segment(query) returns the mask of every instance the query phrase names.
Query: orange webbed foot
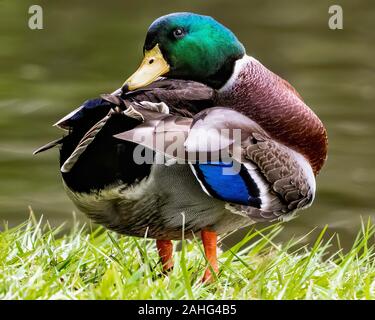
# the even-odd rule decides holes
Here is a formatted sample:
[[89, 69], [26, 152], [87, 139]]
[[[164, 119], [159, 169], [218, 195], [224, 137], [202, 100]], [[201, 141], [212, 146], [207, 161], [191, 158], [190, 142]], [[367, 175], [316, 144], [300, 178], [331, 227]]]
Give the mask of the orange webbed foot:
[[217, 233], [213, 231], [206, 230], [202, 230], [201, 233], [201, 237], [203, 244], [206, 257], [208, 262], [210, 266], [207, 267], [204, 274], [202, 281], [204, 283], [210, 283], [214, 282], [215, 279], [213, 273], [212, 275], [212, 270], [216, 273], [218, 273], [217, 254]]
[[174, 266], [172, 254], [173, 254], [173, 245], [171, 240], [158, 240], [157, 239], [156, 244], [161, 261], [163, 268], [163, 272], [167, 273], [169, 271], [173, 269], [173, 264]]

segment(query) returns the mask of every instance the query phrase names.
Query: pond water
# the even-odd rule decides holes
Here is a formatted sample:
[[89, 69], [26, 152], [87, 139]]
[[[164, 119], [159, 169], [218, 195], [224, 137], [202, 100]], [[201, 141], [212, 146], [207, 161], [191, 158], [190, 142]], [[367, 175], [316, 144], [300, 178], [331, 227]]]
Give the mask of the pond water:
[[[140, 62], [144, 37], [149, 24], [156, 18], [164, 14], [177, 11], [190, 11], [211, 15], [233, 30], [251, 54], [272, 70], [293, 84], [326, 125], [329, 136], [329, 160], [317, 179], [318, 191], [314, 205], [302, 213], [299, 218], [286, 224], [280, 239], [303, 234], [315, 228], [319, 230], [328, 224], [331, 232], [338, 232], [344, 246], [349, 244], [359, 229], [361, 217], [375, 216], [374, 194], [375, 186], [375, 87], [374, 1], [334, 1], [344, 9], [344, 30], [329, 30], [328, 25], [328, 1], [271, 1], [267, 0], [243, 1], [203, 1], [191, 0], [187, 5], [163, 1], [145, 1], [131, 2], [122, 0], [102, 1], [27, 1], [1, 0], [0, 5], [0, 219], [14, 225], [26, 219], [29, 213], [28, 205], [32, 207], [36, 215], [42, 215], [54, 225], [71, 220], [74, 207], [65, 194], [59, 174], [56, 150], [36, 156], [31, 153], [37, 147], [59, 136], [63, 133], [50, 125], [85, 100], [114, 90], [133, 72]], [[30, 30], [27, 23], [29, 5], [41, 3], [44, 10], [44, 30]], [[84, 221], [83, 214], [77, 216]], [[241, 236], [241, 230], [235, 237]]]

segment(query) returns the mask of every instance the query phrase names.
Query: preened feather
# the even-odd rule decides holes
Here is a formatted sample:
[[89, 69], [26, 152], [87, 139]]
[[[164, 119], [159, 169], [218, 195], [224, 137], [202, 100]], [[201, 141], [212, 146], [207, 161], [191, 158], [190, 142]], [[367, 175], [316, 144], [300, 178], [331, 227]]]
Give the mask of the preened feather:
[[64, 139], [65, 138], [60, 138], [55, 140], [54, 140], [40, 147], [33, 152], [33, 155], [35, 155], [37, 154], [48, 150], [63, 143]]

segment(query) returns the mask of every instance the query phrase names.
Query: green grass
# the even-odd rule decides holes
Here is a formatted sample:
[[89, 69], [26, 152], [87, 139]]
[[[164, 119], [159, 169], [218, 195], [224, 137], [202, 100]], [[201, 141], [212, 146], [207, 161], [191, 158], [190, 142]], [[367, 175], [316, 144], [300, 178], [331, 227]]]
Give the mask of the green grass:
[[375, 299], [375, 269], [374, 248], [370, 243], [374, 235], [375, 227], [370, 221], [364, 225], [351, 249], [346, 253], [339, 251], [333, 254], [327, 252], [332, 240], [323, 240], [324, 230], [309, 248], [301, 245], [300, 240], [292, 240], [288, 243], [275, 244], [273, 240], [282, 229], [282, 225], [274, 225], [260, 231], [254, 229], [245, 236], [243, 240], [224, 253], [219, 254], [220, 273], [216, 282], [209, 285], [200, 283], [207, 262], [203, 259], [201, 242], [197, 240], [183, 242], [182, 250], [174, 254], [175, 268], [168, 276], [162, 275], [154, 241], [144, 239], [122, 236], [100, 229], [91, 230], [76, 223], [69, 233], [61, 236], [61, 228], [52, 229], [41, 220], [37, 221], [32, 217], [28, 221], [20, 226], [0, 232], [0, 299], [7, 299]]

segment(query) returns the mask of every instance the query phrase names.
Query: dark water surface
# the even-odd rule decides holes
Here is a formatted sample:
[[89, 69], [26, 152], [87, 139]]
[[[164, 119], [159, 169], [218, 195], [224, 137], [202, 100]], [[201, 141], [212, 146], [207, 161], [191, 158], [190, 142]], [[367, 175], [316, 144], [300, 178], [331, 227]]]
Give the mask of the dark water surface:
[[[329, 160], [318, 178], [318, 193], [314, 204], [297, 219], [287, 224], [281, 237], [285, 239], [305, 233], [315, 227], [319, 230], [328, 223], [332, 232], [339, 232], [342, 242], [347, 244], [359, 230], [360, 217], [375, 216], [374, 194], [375, 188], [375, 62], [375, 2], [371, 0], [353, 1], [332, 1], [343, 6], [344, 14], [344, 30], [333, 31], [328, 28], [328, 1], [195, 1], [183, 2], [114, 0], [108, 1], [30, 1], [0, 0], [0, 219], [9, 221], [11, 226], [28, 218], [28, 206], [32, 206], [37, 215], [43, 215], [54, 224], [71, 220], [74, 207], [65, 194], [60, 180], [56, 150], [34, 157], [31, 152], [38, 146], [60, 136], [62, 132], [50, 125], [87, 99], [115, 89], [134, 71], [141, 59], [143, 41], [148, 26], [156, 18], [164, 14], [177, 11], [189, 11], [212, 15], [233, 30], [251, 54], [272, 70], [291, 82], [326, 125], [329, 135]], [[44, 10], [44, 29], [31, 31], [27, 26], [29, 5], [41, 3]], [[77, 214], [83, 220], [83, 214]]]

